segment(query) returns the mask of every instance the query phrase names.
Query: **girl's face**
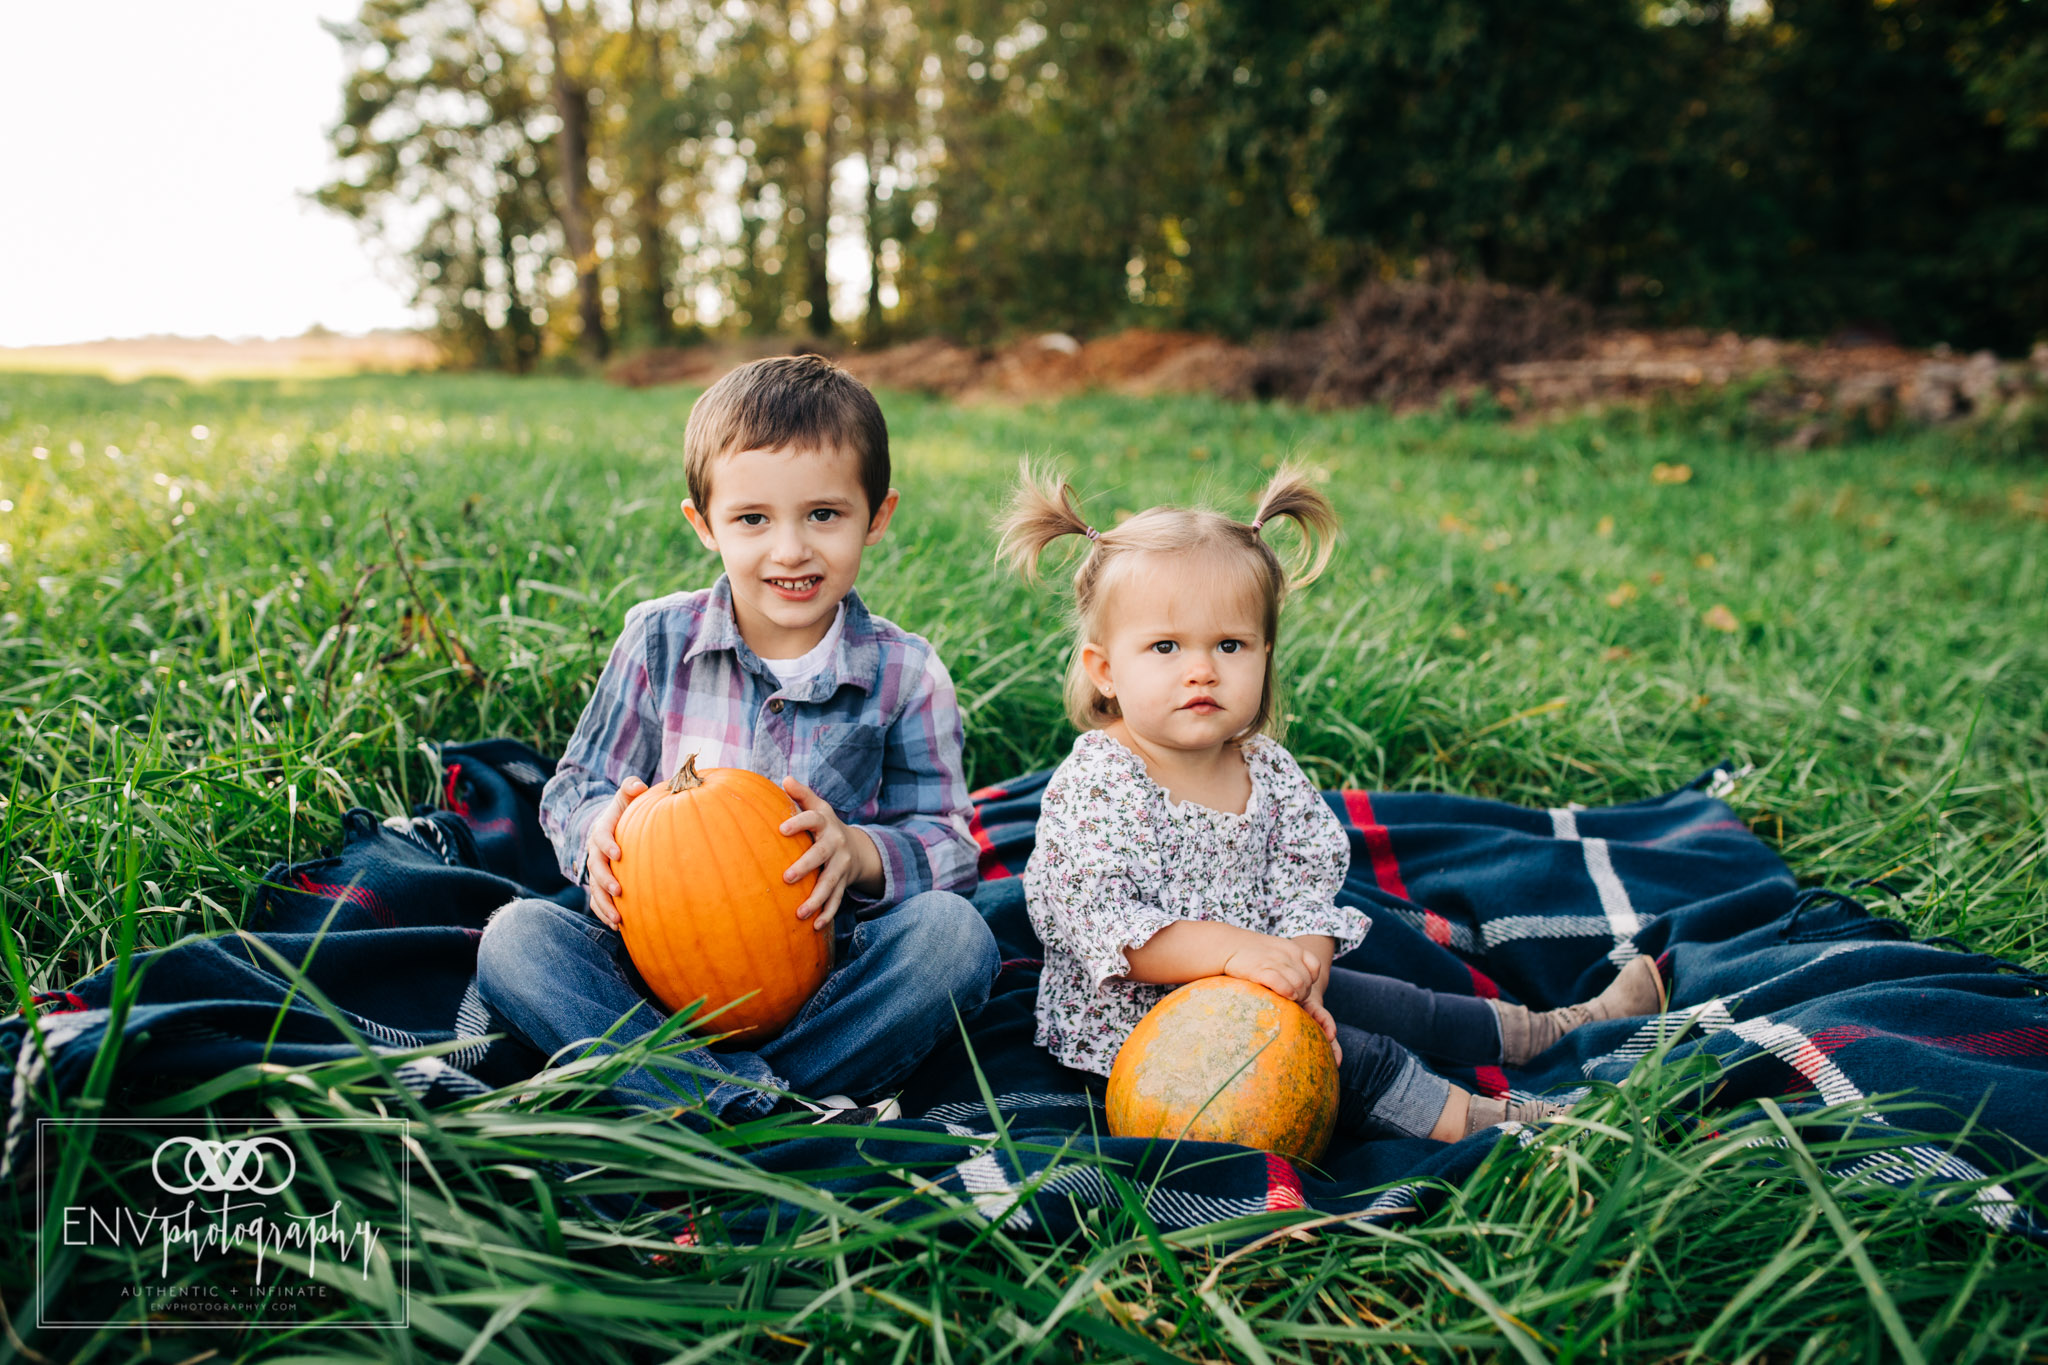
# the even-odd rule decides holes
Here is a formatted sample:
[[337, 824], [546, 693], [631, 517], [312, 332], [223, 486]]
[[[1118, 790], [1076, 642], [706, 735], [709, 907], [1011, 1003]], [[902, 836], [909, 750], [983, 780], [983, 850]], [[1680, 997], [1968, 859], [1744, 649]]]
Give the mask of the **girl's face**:
[[1264, 637], [1258, 597], [1180, 556], [1147, 555], [1120, 575], [1102, 620], [1103, 639], [1086, 641], [1081, 660], [1096, 688], [1119, 703], [1126, 727], [1142, 742], [1175, 750], [1213, 750], [1244, 730], [1258, 714], [1271, 642]]

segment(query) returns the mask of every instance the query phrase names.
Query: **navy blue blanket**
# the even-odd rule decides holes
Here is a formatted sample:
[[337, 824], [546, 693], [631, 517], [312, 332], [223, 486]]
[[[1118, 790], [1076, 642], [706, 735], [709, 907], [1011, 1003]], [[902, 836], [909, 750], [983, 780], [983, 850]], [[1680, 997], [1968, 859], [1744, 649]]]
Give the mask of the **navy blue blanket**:
[[[1367, 910], [1376, 927], [1348, 964], [1453, 993], [1498, 995], [1542, 1008], [1591, 997], [1633, 954], [1654, 954], [1675, 986], [1669, 1016], [1583, 1027], [1527, 1067], [1445, 1071], [1480, 1093], [1582, 1094], [1590, 1081], [1615, 1081], [1684, 1022], [1673, 1056], [1708, 1053], [1728, 1067], [1710, 1101], [1718, 1109], [1772, 1095], [1790, 1112], [1908, 1090], [1922, 1103], [1892, 1149], [1864, 1157], [1856, 1174], [1893, 1183], [1963, 1184], [1988, 1226], [2034, 1232], [2042, 1190], [1996, 1183], [2048, 1147], [2048, 1008], [2035, 977], [1996, 959], [1921, 941], [1841, 894], [1799, 889], [1787, 867], [1711, 791], [1728, 776], [1719, 769], [1672, 794], [1613, 808], [1543, 810], [1438, 794], [1328, 792], [1354, 850], [1343, 901]], [[246, 934], [194, 940], [136, 958], [141, 987], [125, 1021], [120, 1076], [143, 1089], [185, 1085], [260, 1060], [292, 1066], [359, 1056], [362, 1049], [274, 969], [271, 953], [301, 969], [370, 1046], [387, 1053], [452, 1042], [454, 1051], [400, 1064], [396, 1077], [430, 1106], [512, 1085], [546, 1062], [494, 1018], [473, 990], [475, 945], [490, 910], [531, 893], [580, 905], [581, 891], [563, 884], [533, 813], [551, 761], [510, 740], [445, 746], [442, 807], [386, 821], [351, 810], [335, 856], [269, 871], [263, 907]], [[1032, 847], [1043, 773], [975, 793], [984, 882], [977, 899], [1001, 945], [1004, 965], [988, 1006], [911, 1078], [889, 1157], [1018, 1229], [1070, 1229], [1079, 1210], [1120, 1200], [1111, 1172], [1127, 1176], [1168, 1230], [1294, 1206], [1371, 1217], [1427, 1206], [1430, 1190], [1468, 1176], [1501, 1135], [1497, 1129], [1455, 1145], [1391, 1139], [1334, 1147], [1315, 1169], [1225, 1144], [1166, 1145], [1105, 1137], [1098, 1080], [1063, 1068], [1031, 1044], [1039, 955], [1016, 878]], [[29, 1104], [78, 1090], [109, 1024], [112, 968], [35, 1001], [48, 1052], [36, 1048], [21, 1015], [0, 1021], [0, 1061], [12, 1096], [0, 1167], [12, 1166]], [[821, 1181], [842, 1193], [905, 1194], [900, 1178], [867, 1165], [846, 1137], [816, 1136], [755, 1150], [750, 1159], [773, 1171], [855, 1173]], [[997, 1143], [971, 1049], [1012, 1143]], [[1012, 1146], [1081, 1149], [1083, 1160]], [[611, 1217], [639, 1207], [614, 1201], [592, 1209]]]

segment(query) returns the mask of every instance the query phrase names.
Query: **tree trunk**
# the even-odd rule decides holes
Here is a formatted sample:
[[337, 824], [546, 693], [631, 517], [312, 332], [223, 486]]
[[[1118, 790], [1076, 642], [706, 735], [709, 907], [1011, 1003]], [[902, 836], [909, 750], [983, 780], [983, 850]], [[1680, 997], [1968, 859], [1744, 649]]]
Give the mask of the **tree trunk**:
[[832, 179], [834, 161], [834, 125], [843, 93], [843, 0], [834, 0], [834, 21], [823, 39], [827, 64], [821, 92], [821, 111], [814, 126], [818, 137], [812, 176], [808, 177], [805, 211], [805, 297], [809, 304], [808, 328], [814, 337], [827, 337], [833, 330], [828, 262]]
[[609, 352], [598, 259], [589, 202], [589, 93], [569, 76], [564, 55], [560, 13], [545, 2], [540, 7], [549, 42], [552, 71], [551, 94], [562, 127], [558, 145], [559, 210], [567, 246], [577, 274], [581, 349], [588, 360], [603, 361]]
[[866, 243], [869, 256], [870, 274], [862, 333], [862, 343], [872, 346], [880, 343], [887, 331], [881, 297], [882, 245], [883, 240], [876, 183], [879, 168], [890, 160], [890, 146], [887, 140], [878, 138], [866, 141], [867, 184], [865, 208]]
[[[534, 318], [534, 312], [520, 291], [516, 254], [510, 241], [515, 234], [505, 225], [516, 220], [506, 205], [509, 195], [503, 195], [497, 214], [500, 227], [497, 234], [500, 262], [506, 279], [506, 322], [502, 330], [505, 344], [504, 363], [513, 373], [523, 375], [531, 370], [540, 351], [540, 329]], [[501, 175], [507, 170], [501, 166]]]
[[874, 346], [881, 343], [886, 326], [881, 298], [881, 261], [883, 237], [880, 220], [877, 182], [879, 169], [891, 160], [891, 142], [879, 129], [876, 89], [879, 78], [881, 35], [874, 13], [875, 0], [862, 0], [861, 46], [865, 79], [862, 87], [860, 133], [866, 178], [863, 224], [869, 261], [869, 277], [862, 331], [863, 345]]
[[[662, 197], [667, 181], [664, 163], [665, 141], [643, 126], [635, 130], [638, 140], [634, 213], [638, 274], [635, 302], [642, 342], [653, 345], [667, 344], [675, 334], [670, 302], [666, 244], [667, 219]], [[660, 25], [642, 26], [640, 0], [633, 0], [631, 11], [631, 41], [637, 57], [641, 109], [633, 117], [646, 118], [645, 109], [662, 109], [668, 96]]]

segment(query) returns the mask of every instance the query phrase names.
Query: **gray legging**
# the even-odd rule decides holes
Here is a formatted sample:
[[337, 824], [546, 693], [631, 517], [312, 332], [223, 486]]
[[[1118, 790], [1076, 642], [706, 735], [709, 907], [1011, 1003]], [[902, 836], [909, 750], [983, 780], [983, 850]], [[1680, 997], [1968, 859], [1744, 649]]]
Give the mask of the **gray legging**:
[[1428, 1136], [1449, 1097], [1449, 1082], [1425, 1069], [1414, 1054], [1419, 1052], [1453, 1065], [1498, 1063], [1502, 1047], [1497, 1015], [1484, 999], [1438, 993], [1391, 978], [1334, 967], [1323, 1001], [1335, 1021], [1344, 1056], [1340, 1068], [1340, 1127], [1351, 1136]]

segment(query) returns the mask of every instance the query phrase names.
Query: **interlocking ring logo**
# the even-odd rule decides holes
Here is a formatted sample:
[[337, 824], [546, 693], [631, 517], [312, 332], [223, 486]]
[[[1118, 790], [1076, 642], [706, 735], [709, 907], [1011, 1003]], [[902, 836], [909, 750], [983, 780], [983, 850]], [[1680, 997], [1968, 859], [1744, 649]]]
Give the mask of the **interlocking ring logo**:
[[[176, 1194], [197, 1191], [220, 1193], [241, 1191], [265, 1195], [278, 1193], [291, 1183], [296, 1171], [296, 1157], [289, 1145], [276, 1137], [262, 1136], [238, 1140], [216, 1141], [180, 1135], [159, 1143], [152, 1160], [152, 1175], [166, 1192]], [[186, 1148], [178, 1172], [187, 1183], [177, 1184], [166, 1178], [160, 1166], [168, 1150], [181, 1146]], [[281, 1157], [284, 1174], [273, 1183], [266, 1183], [266, 1177], [271, 1177]], [[199, 1163], [199, 1174], [194, 1176], [194, 1162]]]

